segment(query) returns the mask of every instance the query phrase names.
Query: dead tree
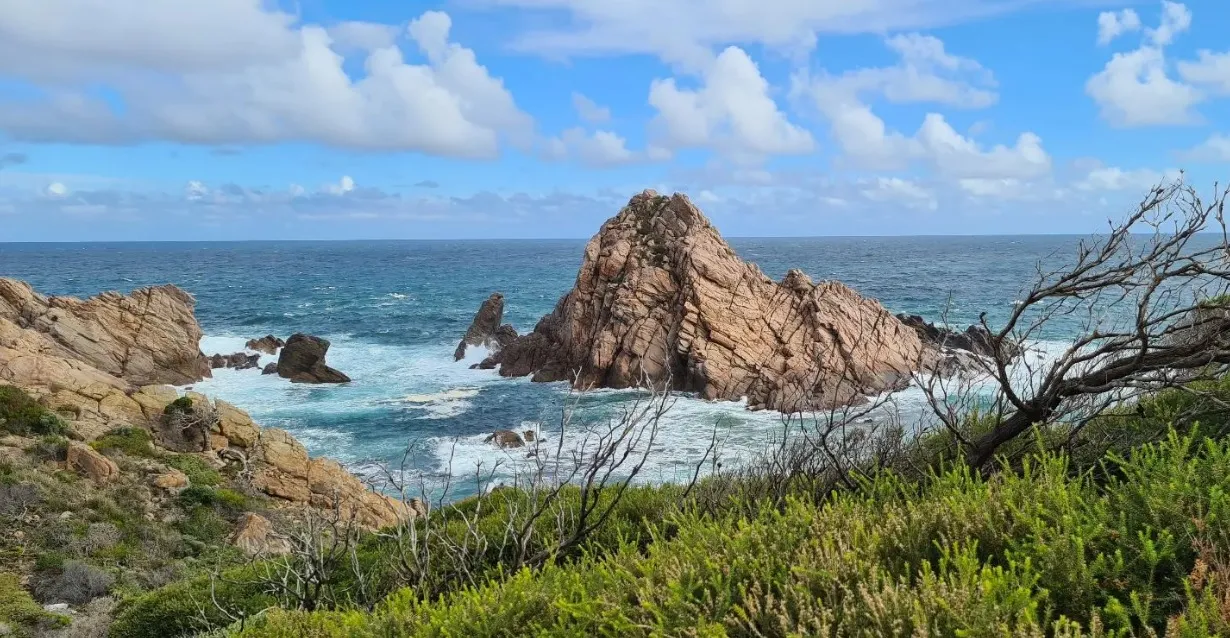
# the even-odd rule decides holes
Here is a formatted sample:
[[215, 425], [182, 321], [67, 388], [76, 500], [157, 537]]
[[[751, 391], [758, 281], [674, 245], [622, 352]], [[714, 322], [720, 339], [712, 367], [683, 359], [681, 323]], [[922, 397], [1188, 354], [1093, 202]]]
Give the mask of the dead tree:
[[[1079, 243], [1074, 256], [1059, 259], [1060, 267], [1038, 265], [1037, 278], [998, 329], [982, 314], [981, 325], [990, 331], [996, 352], [983, 367], [997, 388], [987, 411], [991, 425], [983, 431], [971, 432], [957, 427], [952, 414], [937, 414], [960, 441], [970, 465], [984, 470], [1003, 446], [1035, 428], [1062, 424], [1076, 431], [1107, 409], [1151, 392], [1221, 375], [1230, 358], [1230, 307], [1225, 296], [1230, 289], [1230, 247], [1223, 213], [1228, 191], [1215, 187], [1212, 201], [1206, 201], [1181, 179], [1153, 188], [1125, 221], [1111, 225], [1108, 233]], [[1039, 363], [1027, 355], [1060, 321], [1078, 325], [1078, 334], [1068, 347]], [[1012, 357], [1014, 348], [1027, 353], [1024, 357]], [[948, 402], [932, 401], [934, 407]]]

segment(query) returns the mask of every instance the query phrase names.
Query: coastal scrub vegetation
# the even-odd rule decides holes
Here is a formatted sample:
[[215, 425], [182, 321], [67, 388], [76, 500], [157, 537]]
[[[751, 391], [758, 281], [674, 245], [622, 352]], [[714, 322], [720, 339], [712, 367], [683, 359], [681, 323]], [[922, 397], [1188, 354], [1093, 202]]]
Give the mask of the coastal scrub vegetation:
[[[1230, 635], [1230, 311], [1230, 247], [1225, 238], [1222, 191], [1207, 203], [1181, 182], [1153, 189], [1129, 220], [1042, 269], [1002, 325], [982, 318], [993, 352], [985, 357], [950, 356], [912, 379], [930, 408], [916, 419], [905, 419], [895, 391], [831, 410], [782, 415], [782, 429], [751, 462], [724, 465], [718, 432], [679, 483], [653, 484], [642, 475], [673, 399], [669, 391], [646, 389], [641, 399], [607, 424], [576, 424], [566, 408], [557, 429], [520, 451], [513, 478], [499, 480], [496, 466], [475, 469], [472, 498], [452, 500], [453, 483], [429, 486], [427, 474], [387, 467], [384, 488], [416, 505], [416, 515], [380, 530], [366, 532], [343, 507], [308, 509], [280, 540], [282, 550], [240, 559], [221, 540], [233, 518], [251, 505], [248, 496], [191, 454], [158, 458], [193, 478], [172, 504], [179, 511], [166, 552], [191, 557], [162, 582], [123, 582], [136, 551], [40, 541], [26, 548], [51, 577], [70, 577], [83, 598], [102, 588], [119, 599], [106, 634], [118, 638], [201, 635], [258, 638], [380, 636], [928, 636], [1193, 637]], [[16, 521], [58, 497], [77, 477], [37, 472], [29, 460], [0, 467], [0, 506]], [[110, 492], [118, 512], [72, 528], [70, 538], [120, 539], [100, 547], [131, 544], [121, 494]], [[93, 445], [125, 463], [150, 462], [140, 434], [118, 430]], [[48, 631], [20, 591], [8, 602], [0, 579], [0, 608], [29, 633]], [[1058, 324], [1077, 337], [1070, 346], [1040, 357], [1036, 347]], [[185, 417], [185, 432], [199, 425], [191, 402], [168, 410]], [[105, 503], [90, 501], [87, 517], [112, 510]], [[79, 563], [111, 571], [90, 574]]]

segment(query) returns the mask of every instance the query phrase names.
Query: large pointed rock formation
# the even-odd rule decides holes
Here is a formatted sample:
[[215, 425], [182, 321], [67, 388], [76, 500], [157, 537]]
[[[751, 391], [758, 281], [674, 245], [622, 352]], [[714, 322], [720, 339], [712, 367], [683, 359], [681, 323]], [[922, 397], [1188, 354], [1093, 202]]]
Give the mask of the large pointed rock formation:
[[483, 301], [470, 326], [454, 351], [454, 360], [459, 361], [464, 358], [468, 347], [473, 346], [484, 347], [493, 354], [518, 337], [516, 330], [511, 325], [501, 324], [504, 310], [504, 295], [496, 291]]
[[793, 269], [779, 283], [739, 258], [700, 211], [682, 194], [667, 197], [647, 190], [637, 195], [588, 242], [574, 287], [530, 333], [515, 340], [484, 364], [488, 367], [499, 365], [502, 376], [532, 376], [535, 381], [569, 380], [577, 387], [623, 388], [648, 384], [695, 392], [708, 399], [747, 399], [749, 407], [792, 411], [829, 408], [861, 401], [865, 396], [903, 385], [911, 372], [933, 364], [938, 354], [882, 305], [837, 282], [814, 283], [803, 273]]

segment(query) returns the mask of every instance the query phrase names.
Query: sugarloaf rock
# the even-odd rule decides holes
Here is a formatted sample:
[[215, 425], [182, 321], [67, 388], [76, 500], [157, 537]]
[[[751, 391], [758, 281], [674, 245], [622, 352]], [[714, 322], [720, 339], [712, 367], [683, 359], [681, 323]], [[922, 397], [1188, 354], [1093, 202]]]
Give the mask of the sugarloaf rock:
[[780, 281], [773, 281], [756, 266], [740, 259], [696, 206], [680, 193], [669, 197], [648, 190], [637, 195], [588, 242], [574, 286], [529, 334], [514, 340], [483, 364], [507, 376], [531, 376], [536, 381], [569, 381], [577, 388], [621, 388], [649, 385], [699, 393], [703, 398], [737, 400], [746, 397], [749, 406], [790, 412], [833, 407], [858, 402], [868, 395], [904, 386], [911, 372], [936, 364], [937, 352], [921, 340], [918, 333], [876, 302], [835, 281], [813, 283], [802, 271], [792, 270]]

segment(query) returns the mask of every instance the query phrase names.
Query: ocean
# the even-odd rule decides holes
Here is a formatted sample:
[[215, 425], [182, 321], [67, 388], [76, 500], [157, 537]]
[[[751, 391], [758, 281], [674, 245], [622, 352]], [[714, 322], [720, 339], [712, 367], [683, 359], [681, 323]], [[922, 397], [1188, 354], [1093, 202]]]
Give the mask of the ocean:
[[[238, 352], [249, 338], [305, 332], [330, 339], [329, 364], [351, 376], [354, 382], [339, 386], [303, 386], [253, 370], [214, 370], [215, 376], [192, 387], [245, 408], [262, 425], [287, 429], [314, 454], [335, 457], [359, 473], [374, 473], [382, 462], [433, 478], [474, 476], [476, 468], [507, 478], [524, 459], [524, 451], [502, 451], [482, 440], [495, 429], [535, 429], [550, 440], [566, 407], [573, 406], [574, 431], [613, 418], [639, 396], [632, 391], [596, 391], [577, 397], [563, 384], [538, 384], [469, 368], [482, 352], [455, 363], [451, 353], [483, 300], [494, 290], [506, 294], [505, 320], [524, 334], [572, 287], [585, 240], [494, 241], [406, 241], [0, 244], [0, 276], [24, 279], [44, 294], [89, 296], [108, 289], [126, 292], [147, 285], [174, 283], [195, 295], [205, 354]], [[1078, 237], [1021, 236], [1017, 237], [749, 238], [729, 240], [737, 253], [775, 279], [798, 267], [816, 280], [836, 278], [895, 312], [906, 312], [964, 327], [985, 311], [992, 324], [1003, 319], [1036, 275], [1036, 266], [1072, 256]], [[762, 450], [782, 429], [780, 414], [748, 411], [739, 403], [705, 401], [684, 395], [666, 413], [643, 479], [669, 481], [688, 475], [717, 431], [724, 459], [741, 459]], [[1044, 338], [1064, 342], [1076, 327], [1058, 323]], [[455, 480], [452, 496], [466, 496], [474, 487]]]

